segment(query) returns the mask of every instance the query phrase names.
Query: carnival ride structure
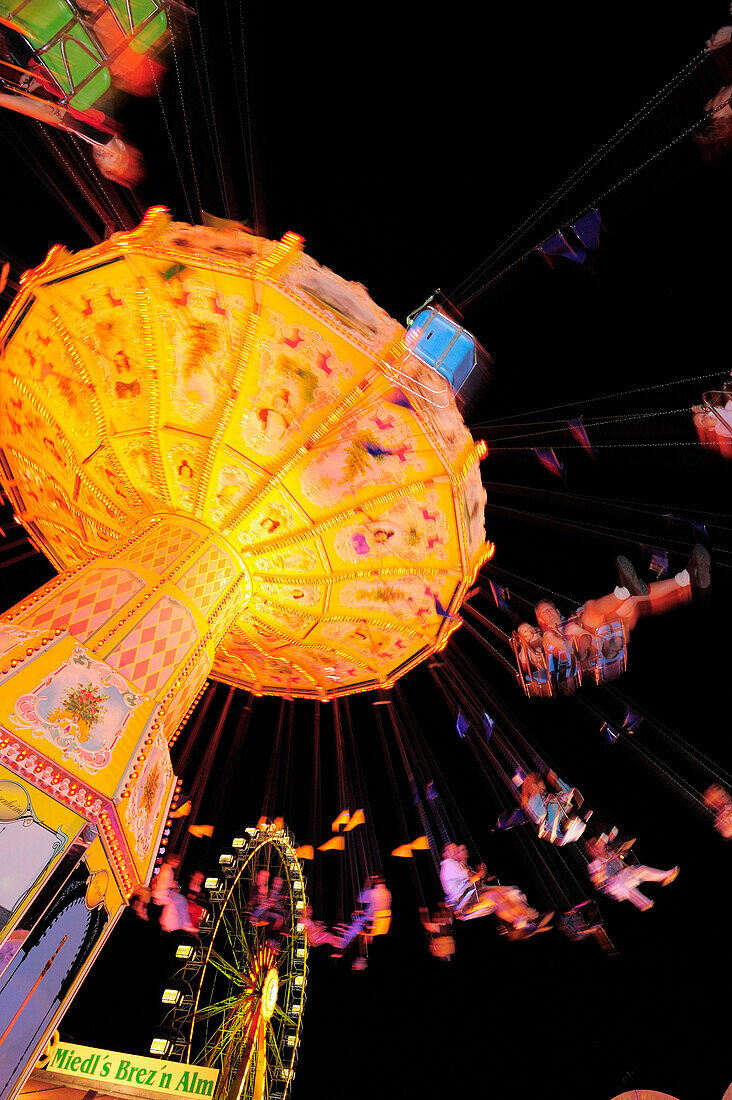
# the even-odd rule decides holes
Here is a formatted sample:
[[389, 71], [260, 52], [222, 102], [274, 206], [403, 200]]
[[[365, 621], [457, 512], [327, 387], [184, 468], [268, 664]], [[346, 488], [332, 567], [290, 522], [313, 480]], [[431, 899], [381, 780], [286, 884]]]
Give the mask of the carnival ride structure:
[[[58, 578], [3, 616], [2, 761], [8, 776], [28, 778], [23, 798], [36, 799], [36, 790], [96, 826], [117, 892], [107, 931], [137, 882], [149, 880], [158, 847], [169, 831], [175, 784], [168, 747], [210, 677], [256, 693], [323, 700], [389, 685], [449, 641], [464, 594], [494, 546], [485, 541], [479, 462], [486, 449], [464, 427], [449, 378], [450, 340], [431, 367], [419, 353], [432, 329], [416, 327], [408, 349], [402, 328], [371, 302], [362, 287], [347, 283], [303, 254], [301, 238], [287, 233], [281, 242], [172, 223], [165, 210], [154, 209], [138, 228], [73, 256], [58, 247], [27, 277], [0, 330], [3, 418], [0, 433], [0, 482], [31, 538], [61, 572]], [[3, 1088], [12, 1093], [62, 1007], [23, 1040], [25, 1051]], [[4, 1004], [11, 1005], [15, 971], [32, 969], [20, 945], [3, 978]], [[37, 893], [38, 883], [8, 913], [9, 934]], [[462, 333], [457, 360], [472, 369], [475, 347]]]
[[[492, 550], [482, 543], [483, 492], [477, 472], [478, 449], [467, 438], [451, 392], [469, 372], [470, 358], [445, 370], [440, 355], [460, 337], [452, 324], [438, 356], [431, 341], [445, 332], [443, 314], [423, 314], [406, 334], [357, 288], [306, 259], [294, 234], [277, 243], [243, 232], [171, 223], [157, 210], [141, 226], [75, 258], [56, 251], [25, 279], [7, 327], [10, 398], [3, 412], [4, 487], [31, 540], [63, 575], [7, 616], [5, 674], [19, 686], [26, 725], [2, 733], [3, 790], [10, 832], [28, 832], [40, 853], [12, 899], [6, 969], [0, 979], [29, 989], [44, 966], [65, 967], [65, 985], [76, 989], [121, 907], [133, 879], [149, 877], [169, 842], [176, 786], [166, 752], [202, 693], [207, 678], [281, 699], [281, 716], [292, 712], [292, 699], [331, 700], [347, 716], [350, 694], [378, 689], [380, 703], [403, 699], [397, 678], [438, 652], [429, 665], [476, 766], [485, 770], [499, 806], [512, 806], [521, 771], [544, 764], [503, 711], [481, 671], [447, 643], [464, 608], [469, 635], [509, 670], [484, 636], [486, 629], [507, 646], [510, 635], [492, 622], [504, 598], [527, 609], [544, 588], [504, 558], [469, 601], [470, 581]], [[244, 1066], [247, 1088], [279, 1091], [292, 1069], [266, 1013], [277, 973], [277, 1013], [300, 974], [243, 921], [244, 894], [221, 869], [213, 904], [220, 936], [232, 936], [248, 979], [243, 984], [211, 955], [206, 980], [216, 982], [216, 1017], [249, 1012], [248, 1044], [229, 1046], [226, 1067]], [[598, 661], [575, 703], [602, 728], [608, 746], [618, 741], [670, 781], [695, 809], [699, 794], [654, 758], [644, 737], [612, 717], [625, 711], [625, 696], [592, 692], [608, 678]], [[45, 894], [31, 895], [44, 881], [55, 890], [73, 865], [74, 879], [67, 899], [79, 950], [72, 961], [66, 944], [33, 930]], [[531, 509], [505, 510], [521, 520], [554, 525], [556, 495], [536, 489]], [[602, 916], [568, 909], [566, 934], [578, 939], [602, 929]], [[384, 710], [391, 745], [406, 744], [407, 769], [419, 770], [393, 705]], [[498, 456], [536, 441], [530, 413], [515, 444], [495, 438]], [[51, 703], [39, 705], [36, 675], [65, 677]], [[542, 687], [523, 679], [526, 695], [554, 695], [549, 675]], [[505, 486], [493, 486], [490, 512], [495, 518]], [[278, 732], [271, 767], [287, 759]], [[539, 875], [555, 889], [547, 860], [540, 856]], [[228, 867], [252, 873], [233, 849]], [[262, 381], [249, 367], [262, 349]], [[454, 451], [446, 445], [453, 418], [458, 427]], [[421, 759], [421, 795], [432, 772]], [[113, 728], [110, 699], [125, 720]], [[445, 529], [435, 520], [435, 484]], [[566, 252], [553, 252], [554, 262], [577, 261]], [[461, 732], [460, 713], [468, 713], [472, 730]], [[40, 1031], [23, 1040], [31, 1053]], [[688, 742], [672, 744], [690, 759]], [[170, 635], [181, 643], [171, 658]]]

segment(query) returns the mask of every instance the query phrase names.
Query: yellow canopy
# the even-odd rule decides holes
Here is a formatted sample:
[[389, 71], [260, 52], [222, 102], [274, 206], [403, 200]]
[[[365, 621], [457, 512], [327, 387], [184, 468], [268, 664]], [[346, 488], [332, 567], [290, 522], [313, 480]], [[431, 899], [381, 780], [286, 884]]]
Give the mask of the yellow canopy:
[[[239, 231], [173, 223], [164, 209], [152, 209], [138, 228], [73, 256], [56, 246], [41, 266], [26, 274], [0, 331], [0, 482], [33, 540], [60, 570], [119, 549], [139, 523], [156, 514], [176, 513], [199, 521], [225, 538], [238, 557], [243, 577], [239, 609], [217, 644], [210, 677], [263, 694], [324, 698], [387, 686], [449, 640], [463, 596], [493, 546], [485, 541], [483, 491], [478, 464], [486, 449], [472, 440], [445, 380], [407, 351], [402, 327], [372, 302], [364, 288], [340, 278], [303, 254], [301, 238], [288, 232], [279, 244]], [[196, 580], [214, 601], [220, 581], [213, 566]]]

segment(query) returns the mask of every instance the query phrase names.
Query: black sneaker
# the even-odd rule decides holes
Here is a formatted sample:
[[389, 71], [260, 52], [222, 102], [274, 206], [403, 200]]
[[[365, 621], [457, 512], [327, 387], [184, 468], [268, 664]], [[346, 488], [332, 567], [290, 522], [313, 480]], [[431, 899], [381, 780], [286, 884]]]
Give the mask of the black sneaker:
[[692, 588], [696, 589], [701, 593], [705, 593], [710, 587], [710, 555], [704, 546], [700, 544], [694, 544], [687, 565], [689, 575]]
[[649, 591], [647, 584], [637, 576], [636, 572], [633, 565], [628, 558], [619, 555], [616, 559], [616, 564], [621, 582], [621, 585], [627, 589], [632, 595], [641, 596], [647, 596]]

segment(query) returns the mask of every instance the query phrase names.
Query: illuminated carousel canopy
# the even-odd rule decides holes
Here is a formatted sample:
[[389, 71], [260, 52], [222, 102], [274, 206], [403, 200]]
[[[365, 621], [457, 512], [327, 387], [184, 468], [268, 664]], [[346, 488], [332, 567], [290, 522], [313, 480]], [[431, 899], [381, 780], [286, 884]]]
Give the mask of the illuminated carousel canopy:
[[[56, 246], [38, 268], [27, 273], [0, 329], [0, 481], [32, 539], [60, 571], [113, 555], [140, 526], [172, 514], [198, 522], [225, 539], [243, 576], [237, 611], [217, 649], [210, 675], [224, 682], [265, 694], [325, 698], [387, 685], [444, 644], [460, 621], [456, 614], [467, 588], [493, 548], [485, 541], [484, 502], [478, 464], [486, 449], [465, 428], [448, 381], [406, 347], [403, 328], [372, 302], [363, 287], [345, 281], [304, 254], [300, 237], [288, 233], [279, 244], [250, 235], [173, 223], [164, 209], [152, 209], [139, 228], [74, 255]], [[213, 568], [199, 580], [215, 594], [224, 583]]]

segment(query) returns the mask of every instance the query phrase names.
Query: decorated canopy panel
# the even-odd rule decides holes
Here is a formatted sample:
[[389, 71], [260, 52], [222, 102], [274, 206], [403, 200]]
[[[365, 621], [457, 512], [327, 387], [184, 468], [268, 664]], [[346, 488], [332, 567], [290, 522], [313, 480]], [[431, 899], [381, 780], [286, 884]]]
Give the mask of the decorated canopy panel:
[[173, 512], [193, 518], [225, 537], [247, 575], [246, 600], [220, 641], [211, 676], [259, 692], [322, 698], [387, 684], [448, 639], [467, 586], [491, 548], [485, 541], [483, 490], [477, 466], [483, 451], [472, 439], [443, 380], [407, 351], [402, 327], [373, 303], [362, 287], [345, 281], [303, 254], [301, 239], [288, 233], [279, 244], [249, 235], [172, 223], [164, 210], [151, 210], [139, 228], [74, 256], [56, 247], [38, 269], [28, 273], [2, 325], [1, 479], [32, 537], [59, 569], [114, 551], [152, 514]]

